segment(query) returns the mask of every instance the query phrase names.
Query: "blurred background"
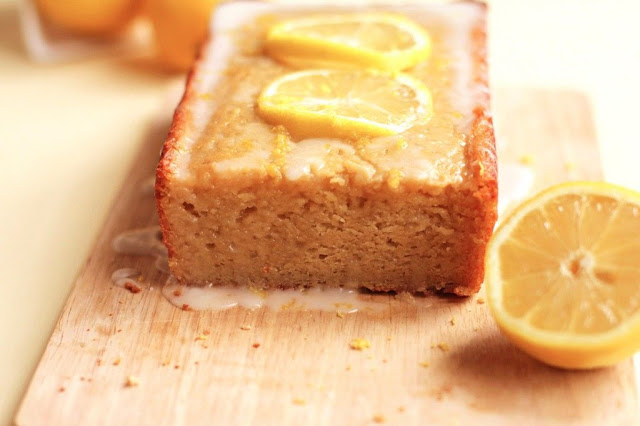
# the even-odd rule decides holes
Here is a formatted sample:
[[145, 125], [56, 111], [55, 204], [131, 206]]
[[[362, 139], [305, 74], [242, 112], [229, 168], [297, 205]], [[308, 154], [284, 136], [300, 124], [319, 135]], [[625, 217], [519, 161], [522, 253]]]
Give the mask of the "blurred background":
[[[169, 118], [200, 40], [205, 36], [209, 14], [218, 0], [0, 0], [0, 283], [3, 294], [0, 300], [0, 425], [9, 422], [44, 347], [72, 283], [86, 257], [141, 143], [153, 125]], [[591, 99], [606, 180], [639, 190], [637, 113], [640, 88], [640, 28], [637, 24], [640, 4], [630, 0], [549, 0], [525, 1], [489, 0], [490, 75], [492, 87], [530, 87], [570, 89], [585, 93]]]

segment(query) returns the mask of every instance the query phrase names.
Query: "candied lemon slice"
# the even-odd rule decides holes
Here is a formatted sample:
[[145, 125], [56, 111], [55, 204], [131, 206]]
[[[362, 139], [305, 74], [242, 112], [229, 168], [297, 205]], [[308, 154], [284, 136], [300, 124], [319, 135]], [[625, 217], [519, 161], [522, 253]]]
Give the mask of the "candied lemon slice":
[[432, 114], [432, 102], [429, 90], [418, 80], [408, 75], [400, 73], [396, 74], [374, 71], [320, 70], [308, 70], [286, 74], [270, 83], [262, 92], [258, 99], [258, 111], [267, 121], [285, 126], [290, 133], [296, 137], [332, 137], [355, 138], [366, 136], [388, 135], [400, 133], [418, 123], [427, 121]]
[[534, 357], [550, 365], [566, 368], [579, 369], [611, 365], [631, 355], [640, 348], [640, 194], [624, 188], [600, 182], [572, 182], [551, 187], [516, 208], [497, 229], [489, 243], [486, 260], [486, 282], [489, 307], [500, 328], [519, 347]]
[[398, 71], [411, 67], [427, 58], [431, 51], [430, 37], [423, 28], [401, 14], [379, 13], [324, 14], [287, 20], [273, 26], [268, 32], [265, 43], [266, 52], [274, 58], [297, 68], [329, 68], [342, 67], [373, 68], [390, 71]]

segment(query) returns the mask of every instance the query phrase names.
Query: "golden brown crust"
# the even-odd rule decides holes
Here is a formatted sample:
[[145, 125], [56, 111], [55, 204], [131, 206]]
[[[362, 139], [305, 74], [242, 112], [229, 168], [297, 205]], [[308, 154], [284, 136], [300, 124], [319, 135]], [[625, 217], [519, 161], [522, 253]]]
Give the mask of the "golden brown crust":
[[[463, 286], [456, 286], [451, 290], [457, 295], [468, 295], [476, 293], [481, 287], [484, 276], [484, 257], [487, 243], [492, 234], [497, 217], [497, 201], [498, 195], [497, 172], [497, 160], [494, 131], [490, 108], [490, 94], [488, 84], [488, 70], [486, 46], [486, 21], [484, 13], [482, 21], [471, 30], [471, 36], [473, 51], [473, 75], [474, 83], [483, 90], [479, 106], [474, 109], [475, 117], [465, 155], [474, 190], [472, 195], [476, 202], [478, 214], [476, 234], [481, 241], [473, 247], [474, 253], [470, 253], [471, 258], [478, 258], [482, 260], [468, 270], [468, 282]], [[486, 10], [486, 4], [473, 2], [479, 6]]]
[[195, 86], [195, 81], [197, 72], [204, 60], [204, 52], [206, 47], [211, 41], [211, 35], [208, 40], [204, 43], [199, 53], [197, 58], [187, 76], [185, 87], [185, 92], [174, 113], [171, 126], [164, 144], [156, 171], [155, 191], [156, 199], [156, 204], [163, 242], [167, 248], [169, 259], [175, 258], [175, 251], [171, 244], [171, 239], [167, 237], [172, 231], [170, 226], [170, 222], [166, 216], [164, 207], [169, 191], [168, 183], [173, 173], [171, 168], [174, 163], [178, 153], [178, 143], [186, 132], [189, 124], [190, 113], [187, 106], [196, 95]]

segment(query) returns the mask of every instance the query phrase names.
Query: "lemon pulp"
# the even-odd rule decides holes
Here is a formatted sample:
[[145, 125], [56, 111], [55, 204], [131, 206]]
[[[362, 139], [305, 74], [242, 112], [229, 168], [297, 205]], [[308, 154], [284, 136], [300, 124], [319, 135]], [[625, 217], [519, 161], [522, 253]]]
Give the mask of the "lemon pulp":
[[535, 357], [551, 365], [569, 368], [588, 368], [609, 365], [627, 357], [640, 348], [640, 194], [606, 183], [577, 182], [555, 186], [534, 197], [514, 210], [496, 231], [489, 244], [486, 263], [486, 282], [490, 308], [500, 327], [517, 345]]

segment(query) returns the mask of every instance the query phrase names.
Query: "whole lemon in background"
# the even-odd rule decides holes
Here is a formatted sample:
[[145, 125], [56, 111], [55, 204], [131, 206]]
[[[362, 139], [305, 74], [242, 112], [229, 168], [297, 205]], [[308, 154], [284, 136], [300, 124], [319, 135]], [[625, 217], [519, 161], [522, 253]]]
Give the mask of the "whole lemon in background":
[[39, 11], [48, 23], [75, 34], [98, 36], [110, 36], [115, 34], [126, 26], [136, 15], [144, 0], [35, 0]]
[[186, 70], [190, 68], [196, 58], [200, 45], [206, 40], [210, 18], [215, 7], [221, 0], [147, 0], [146, 11], [153, 25], [159, 59], [169, 68], [175, 70]]
[[487, 249], [485, 283], [490, 310], [503, 333], [517, 346], [535, 358], [553, 366], [571, 369], [587, 369], [612, 365], [629, 357], [640, 349], [640, 211], [640, 193], [604, 182], [568, 182], [551, 187], [519, 205], [507, 215], [492, 236]]

